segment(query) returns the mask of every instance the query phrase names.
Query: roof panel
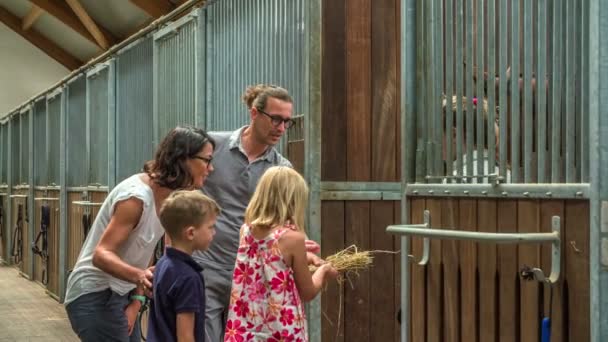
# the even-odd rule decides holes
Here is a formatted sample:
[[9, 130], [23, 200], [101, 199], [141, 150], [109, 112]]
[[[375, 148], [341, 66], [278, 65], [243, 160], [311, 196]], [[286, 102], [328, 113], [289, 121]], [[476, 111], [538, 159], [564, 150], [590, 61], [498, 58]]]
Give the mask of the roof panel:
[[80, 0], [83, 6], [94, 20], [102, 25], [117, 37], [125, 37], [132, 32], [136, 28], [141, 26], [146, 22], [150, 20], [149, 16], [127, 0], [106, 0], [102, 1], [96, 0]]

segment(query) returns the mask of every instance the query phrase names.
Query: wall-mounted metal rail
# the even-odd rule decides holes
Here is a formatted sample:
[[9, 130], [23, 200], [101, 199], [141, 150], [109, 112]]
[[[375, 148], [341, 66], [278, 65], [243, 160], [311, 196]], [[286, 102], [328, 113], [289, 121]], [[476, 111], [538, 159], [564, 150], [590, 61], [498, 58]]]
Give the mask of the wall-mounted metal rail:
[[[387, 227], [386, 231], [390, 233], [402, 235], [422, 237], [426, 239], [464, 240], [485, 243], [508, 244], [525, 244], [552, 243], [552, 257], [551, 272], [549, 277], [544, 277], [544, 272], [537, 268], [532, 268], [531, 271], [535, 279], [541, 282], [553, 284], [558, 281], [560, 274], [561, 251], [560, 238], [560, 217], [556, 216], [552, 217], [552, 233], [490, 233], [455, 230], [430, 228], [430, 212], [426, 209], [424, 213], [425, 219], [425, 224], [409, 225], [392, 225]], [[430, 245], [426, 240], [423, 247], [423, 256], [422, 261], [430, 255]], [[420, 265], [427, 264], [419, 262]]]

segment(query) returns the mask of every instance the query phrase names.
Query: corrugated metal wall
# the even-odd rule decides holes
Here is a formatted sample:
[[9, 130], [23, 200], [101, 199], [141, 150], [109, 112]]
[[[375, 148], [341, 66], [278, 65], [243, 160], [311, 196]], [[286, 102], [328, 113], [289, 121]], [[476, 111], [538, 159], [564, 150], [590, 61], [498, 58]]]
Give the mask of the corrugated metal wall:
[[67, 88], [67, 101], [66, 108], [67, 112], [66, 127], [66, 144], [67, 158], [66, 162], [67, 174], [67, 186], [87, 186], [87, 174], [86, 161], [87, 157], [86, 134], [86, 79], [82, 76], [69, 84]]
[[196, 119], [197, 113], [196, 104], [201, 93], [197, 91], [196, 82], [198, 76], [197, 61], [197, 48], [202, 42], [197, 40], [197, 31], [201, 25], [197, 15], [191, 14], [179, 21], [161, 30], [154, 35], [154, 92], [155, 96], [154, 111], [154, 116], [157, 123], [155, 140], [160, 140], [173, 128], [178, 125], [194, 125], [198, 124], [202, 126], [203, 122]]
[[46, 103], [44, 99], [36, 101], [33, 107], [34, 129], [33, 139], [34, 149], [33, 162], [34, 160], [34, 185], [42, 185], [46, 184], [47, 178], [47, 166], [46, 127], [47, 122], [46, 117]]
[[304, 102], [305, 79], [304, 75], [306, 62], [304, 54], [305, 41], [304, 8], [306, 1], [302, 0], [286, 1], [264, 0], [248, 1], [226, 0], [212, 3], [206, 8], [207, 76], [207, 120], [206, 129], [211, 130], [232, 130], [249, 122], [248, 112], [240, 97], [248, 85], [260, 83], [273, 83], [288, 89], [294, 98], [294, 114], [302, 114], [301, 109]]
[[109, 68], [105, 67], [97, 73], [92, 74], [87, 76], [88, 112], [88, 127], [90, 136], [89, 149], [89, 168], [88, 175], [90, 184], [95, 184], [108, 185], [108, 133], [109, 107], [108, 103], [109, 79]]
[[60, 181], [60, 125], [62, 105], [61, 104], [61, 93], [56, 96], [51, 98], [47, 98], [47, 138], [48, 160], [48, 178], [45, 184], [50, 185], [54, 184], [58, 185]]
[[116, 179], [117, 183], [141, 169], [144, 162], [152, 157], [154, 148], [153, 141], [153, 100], [152, 77], [153, 72], [152, 61], [152, 38], [148, 37], [139, 41], [130, 48], [120, 53], [116, 60], [117, 93], [116, 134]]

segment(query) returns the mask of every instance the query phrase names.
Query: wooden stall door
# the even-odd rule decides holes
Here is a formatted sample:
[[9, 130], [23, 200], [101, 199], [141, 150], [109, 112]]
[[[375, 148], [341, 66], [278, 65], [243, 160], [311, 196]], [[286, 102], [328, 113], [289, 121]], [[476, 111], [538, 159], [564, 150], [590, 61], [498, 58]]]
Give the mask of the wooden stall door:
[[[22, 275], [27, 275], [28, 267], [31, 253], [30, 248], [28, 229], [28, 220], [27, 212], [32, 209], [27, 207], [27, 197], [11, 197], [12, 205], [12, 220], [10, 227], [11, 250], [9, 252], [9, 259], [12, 264], [19, 269]], [[27, 195], [28, 189], [19, 189], [13, 191], [13, 195], [21, 196], [22, 195]]]
[[[50, 216], [51, 216], [48, 234], [49, 252], [49, 267], [47, 271], [49, 275], [49, 280], [47, 286], [47, 293], [52, 297], [58, 300], [59, 296], [59, 253], [60, 223], [60, 216], [59, 201], [53, 201], [49, 203], [51, 211]], [[48, 191], [48, 197], [55, 198], [59, 198], [61, 192], [57, 191]]]
[[[550, 317], [552, 322], [552, 341], [588, 341], [590, 337], [589, 306], [589, 202], [582, 200], [480, 199], [470, 198], [417, 198], [411, 199], [411, 223], [422, 223], [422, 210], [431, 210], [431, 227], [473, 231], [530, 233], [551, 231], [551, 218], [555, 215], [561, 218], [562, 261], [560, 281], [553, 287], [521, 279], [518, 274], [524, 266], [539, 267], [549, 274], [551, 245], [500, 245], [443, 240], [431, 242], [431, 259], [427, 266], [411, 265], [411, 305], [411, 341], [539, 341], [542, 317]], [[422, 252], [422, 239], [412, 238], [412, 254], [420, 256]]]

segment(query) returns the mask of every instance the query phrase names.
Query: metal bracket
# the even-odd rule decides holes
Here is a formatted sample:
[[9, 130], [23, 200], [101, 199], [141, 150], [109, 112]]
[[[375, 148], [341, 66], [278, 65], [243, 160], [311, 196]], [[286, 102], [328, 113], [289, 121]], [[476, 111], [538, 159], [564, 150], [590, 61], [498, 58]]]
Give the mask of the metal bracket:
[[103, 205], [103, 203], [99, 202], [81, 201], [73, 201], [72, 204], [87, 207], [94, 207], [99, 206], [99, 207]]
[[[427, 265], [430, 258], [430, 239], [426, 237], [423, 240], [423, 252], [422, 256], [420, 260], [416, 262], [415, 260], [415, 256], [410, 254], [407, 257], [417, 263], [418, 265], [423, 266]], [[430, 210], [424, 210], [424, 223], [420, 224], [408, 225], [412, 227], [426, 228], [430, 228]]]
[[29, 195], [16, 194], [14, 195], [10, 195], [10, 198], [27, 198], [28, 196]]
[[[551, 284], [555, 284], [559, 279], [561, 267], [561, 225], [559, 216], [552, 216], [552, 233], [493, 233], [466, 231], [459, 230], [435, 229], [430, 227], [430, 213], [428, 210], [424, 210], [425, 224], [421, 225], [396, 225], [388, 226], [386, 230], [389, 233], [423, 237], [426, 239], [432, 238], [454, 240], [466, 240], [476, 242], [514, 244], [534, 244], [552, 242], [552, 249], [551, 272], [548, 279], [540, 268], [534, 268], [530, 269], [527, 275], [540, 282]], [[425, 242], [422, 260], [418, 264], [423, 265], [427, 263], [421, 263], [428, 255], [430, 248]]]

